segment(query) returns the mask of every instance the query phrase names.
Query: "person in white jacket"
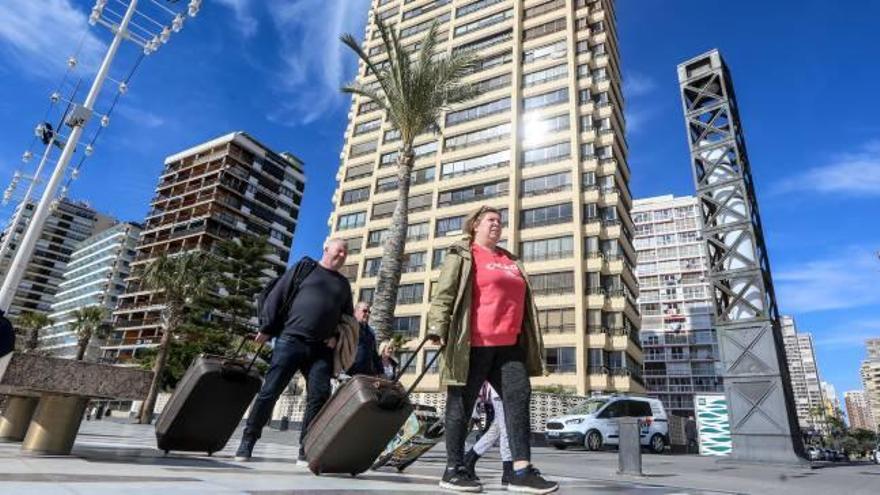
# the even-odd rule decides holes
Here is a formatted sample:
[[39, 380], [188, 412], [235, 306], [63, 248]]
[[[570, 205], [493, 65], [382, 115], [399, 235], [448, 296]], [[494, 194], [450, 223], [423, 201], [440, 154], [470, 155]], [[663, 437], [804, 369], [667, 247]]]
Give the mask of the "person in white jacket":
[[491, 424], [470, 450], [466, 454], [464, 460], [464, 467], [469, 470], [470, 474], [476, 477], [475, 470], [475, 464], [488, 450], [499, 444], [503, 466], [502, 485], [506, 487], [513, 470], [513, 464], [504, 417], [503, 400], [487, 381], [480, 393], [480, 397], [489, 400], [494, 410], [494, 418]]

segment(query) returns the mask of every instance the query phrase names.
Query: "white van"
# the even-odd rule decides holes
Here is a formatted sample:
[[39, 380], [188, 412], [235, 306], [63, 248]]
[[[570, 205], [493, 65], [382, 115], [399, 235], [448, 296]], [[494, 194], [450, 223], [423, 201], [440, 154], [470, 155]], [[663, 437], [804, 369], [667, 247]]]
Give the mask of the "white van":
[[643, 421], [640, 433], [641, 445], [649, 447], [655, 453], [662, 453], [668, 444], [668, 418], [661, 401], [657, 399], [642, 397], [614, 395], [592, 397], [571, 410], [564, 416], [548, 419], [545, 425], [545, 435], [548, 443], [561, 450], [572, 445], [584, 446], [589, 450], [598, 450], [604, 445], [619, 445], [619, 428], [618, 419], [622, 417], [636, 417]]

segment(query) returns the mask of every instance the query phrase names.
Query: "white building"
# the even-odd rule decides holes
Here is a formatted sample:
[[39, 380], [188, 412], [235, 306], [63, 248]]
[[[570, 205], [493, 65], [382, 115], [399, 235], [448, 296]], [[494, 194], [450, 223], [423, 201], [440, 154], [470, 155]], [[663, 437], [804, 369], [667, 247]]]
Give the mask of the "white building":
[[822, 431], [825, 427], [825, 410], [824, 397], [822, 392], [813, 342], [812, 335], [808, 333], [798, 332], [795, 321], [791, 316], [781, 316], [781, 323], [784, 342], [789, 371], [791, 379], [797, 414], [801, 428], [806, 429], [814, 428]]
[[633, 205], [634, 241], [638, 259], [636, 269], [640, 290], [638, 301], [642, 317], [641, 340], [645, 354], [645, 380], [649, 395], [661, 399], [668, 411], [680, 415], [694, 414], [693, 398], [696, 393], [723, 392], [716, 333], [712, 323], [712, 303], [707, 276], [708, 269], [702, 235], [703, 225], [695, 196], [677, 197], [665, 195], [635, 200]]

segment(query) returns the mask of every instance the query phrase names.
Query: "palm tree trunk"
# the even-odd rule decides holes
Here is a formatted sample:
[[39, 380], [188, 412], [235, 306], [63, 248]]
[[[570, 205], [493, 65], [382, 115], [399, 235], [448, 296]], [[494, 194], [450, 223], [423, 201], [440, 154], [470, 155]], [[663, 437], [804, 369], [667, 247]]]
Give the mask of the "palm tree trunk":
[[163, 318], [165, 322], [159, 346], [153, 368], [154, 374], [147, 397], [142, 406], [139, 422], [141, 424], [150, 424], [157, 399], [162, 377], [166, 363], [172, 334], [176, 327], [170, 323], [175, 320], [173, 317]]
[[79, 361], [83, 360], [90, 340], [92, 335], [88, 335], [87, 337], [83, 337], [78, 340], [77, 345], [77, 352], [75, 360]]
[[28, 332], [26, 341], [25, 346], [26, 351], [31, 352], [35, 351], [37, 349], [39, 341], [39, 328], [31, 328]]
[[414, 158], [411, 145], [405, 145], [398, 158], [397, 168], [398, 184], [398, 196], [388, 235], [383, 245], [383, 255], [381, 261], [376, 289], [374, 295], [369, 323], [374, 330], [383, 339], [391, 339], [394, 314], [395, 312], [408, 226], [408, 196], [410, 188], [411, 174]]

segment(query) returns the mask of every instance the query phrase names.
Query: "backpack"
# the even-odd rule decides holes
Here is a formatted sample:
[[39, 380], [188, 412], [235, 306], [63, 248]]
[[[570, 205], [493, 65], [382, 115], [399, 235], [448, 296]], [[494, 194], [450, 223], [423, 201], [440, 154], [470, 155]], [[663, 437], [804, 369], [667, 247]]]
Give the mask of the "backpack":
[[284, 274], [270, 281], [266, 286], [259, 294], [257, 301], [257, 307], [261, 328], [268, 331], [269, 335], [277, 336], [281, 333], [289, 309], [302, 283], [318, 264], [315, 260], [306, 256], [301, 259], [292, 269], [293, 273], [283, 305], [279, 306], [274, 314], [270, 315], [266, 315], [263, 310], [267, 299], [269, 295], [279, 282], [286, 275]]

